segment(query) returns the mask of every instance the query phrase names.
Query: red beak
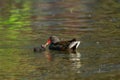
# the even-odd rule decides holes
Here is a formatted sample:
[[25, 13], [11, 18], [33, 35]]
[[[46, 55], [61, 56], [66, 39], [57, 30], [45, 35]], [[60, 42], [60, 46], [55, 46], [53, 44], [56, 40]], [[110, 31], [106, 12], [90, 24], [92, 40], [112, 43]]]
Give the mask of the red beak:
[[50, 41], [52, 40], [48, 39], [46, 44], [50, 45], [49, 44], [52, 42]]

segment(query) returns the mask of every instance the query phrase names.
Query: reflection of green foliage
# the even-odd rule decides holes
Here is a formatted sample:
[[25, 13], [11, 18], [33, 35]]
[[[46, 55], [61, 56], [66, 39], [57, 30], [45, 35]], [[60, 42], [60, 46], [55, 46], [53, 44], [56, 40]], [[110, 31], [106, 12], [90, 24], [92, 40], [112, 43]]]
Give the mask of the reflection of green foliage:
[[[1, 76], [1, 78], [5, 79], [5, 75], [10, 76], [10, 75], [14, 75], [14, 73], [11, 73], [12, 71], [15, 71], [16, 67], [19, 63], [18, 63], [20, 57], [18, 55], [15, 55], [13, 54], [14, 51], [9, 49], [5, 51], [4, 49], [1, 49], [0, 52], [1, 54], [0, 54], [0, 60], [1, 62], [0, 62], [0, 68], [2, 73], [0, 73], [0, 75], [3, 75], [3, 76]], [[5, 73], [5, 72], [7, 72]], [[3, 54], [2, 54], [3, 53]], [[3, 74], [2, 73], [3, 73]], [[11, 77], [12, 77], [12, 76]]]
[[10, 15], [8, 19], [3, 22], [4, 25], [8, 25], [9, 27], [9, 29], [21, 29], [22, 28], [27, 29], [29, 28], [25, 28], [25, 26], [30, 25], [30, 19], [29, 21], [30, 13], [30, 2], [26, 1], [27, 2], [24, 2], [21, 9], [19, 9], [13, 5], [11, 6], [12, 8], [10, 11]]
[[16, 3], [20, 3], [22, 0], [15, 0]]
[[19, 37], [17, 35], [20, 33], [17, 31], [8, 30], [7, 32], [9, 33], [5, 36], [10, 38], [13, 39], [17, 39]]
[[2, 22], [2, 18], [0, 16], [0, 29], [3, 29], [2, 24], [1, 26]]
[[[20, 78], [24, 77], [27, 73], [29, 73], [34, 70], [34, 66], [28, 65], [30, 64], [25, 62], [27, 62], [29, 58], [26, 56], [23, 57], [23, 55], [20, 55], [22, 54], [20, 53], [25, 51], [21, 49], [0, 49], [0, 80], [5, 80], [3, 79], [10, 80], [16, 80], [17, 77], [17, 80], [20, 75]], [[21, 80], [23, 79], [19, 79]]]
[[[30, 24], [30, 17], [31, 13], [30, 15], [31, 5], [31, 1], [13, 0], [16, 1], [10, 4], [11, 5], [5, 4], [4, 4], [6, 8], [4, 8], [6, 9], [2, 11], [4, 12], [8, 12], [4, 14], [6, 15], [3, 14], [0, 14], [0, 16], [4, 15], [2, 16], [4, 17], [0, 17], [0, 29], [5, 29], [5, 31], [3, 32], [1, 30], [1, 34], [2, 33], [7, 33], [3, 35], [5, 36], [3, 36], [6, 41], [6, 39], [9, 40], [15, 40], [19, 38], [20, 38], [20, 30], [28, 31], [32, 29], [29, 27], [28, 27]], [[19, 3], [20, 7], [16, 6], [16, 3]], [[11, 42], [7, 42], [6, 44], [9, 43], [7, 44], [11, 44]], [[16, 41], [15, 43], [17, 44]], [[9, 9], [8, 7], [9, 5]]]

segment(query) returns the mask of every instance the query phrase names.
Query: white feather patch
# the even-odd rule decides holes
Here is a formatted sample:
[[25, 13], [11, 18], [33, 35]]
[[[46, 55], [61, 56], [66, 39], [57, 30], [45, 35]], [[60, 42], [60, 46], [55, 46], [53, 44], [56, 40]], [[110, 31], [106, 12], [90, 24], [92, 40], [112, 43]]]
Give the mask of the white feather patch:
[[75, 45], [77, 49], [80, 44], [80, 41], [75, 41], [73, 42], [69, 45], [69, 47], [70, 49], [74, 47]]

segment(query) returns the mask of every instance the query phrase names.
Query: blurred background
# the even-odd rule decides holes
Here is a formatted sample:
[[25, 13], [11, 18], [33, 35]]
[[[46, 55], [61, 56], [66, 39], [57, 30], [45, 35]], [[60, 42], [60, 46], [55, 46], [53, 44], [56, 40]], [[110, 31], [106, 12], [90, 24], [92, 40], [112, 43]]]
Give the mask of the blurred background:
[[[0, 80], [69, 80], [119, 80], [120, 78], [120, 21], [120, 0], [0, 0]], [[45, 43], [49, 36], [56, 35], [62, 40], [69, 40], [75, 38], [81, 41], [81, 43], [78, 49], [75, 54], [67, 52], [57, 51], [51, 51], [47, 49], [46, 51], [35, 53], [33, 52], [33, 48], [40, 45]]]

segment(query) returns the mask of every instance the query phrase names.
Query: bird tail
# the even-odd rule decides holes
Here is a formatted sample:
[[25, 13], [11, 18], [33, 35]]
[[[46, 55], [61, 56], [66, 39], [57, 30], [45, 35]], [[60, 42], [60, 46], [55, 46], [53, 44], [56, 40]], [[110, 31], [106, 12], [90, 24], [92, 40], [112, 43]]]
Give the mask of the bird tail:
[[69, 49], [77, 49], [80, 44], [80, 41], [74, 41], [69, 45]]

